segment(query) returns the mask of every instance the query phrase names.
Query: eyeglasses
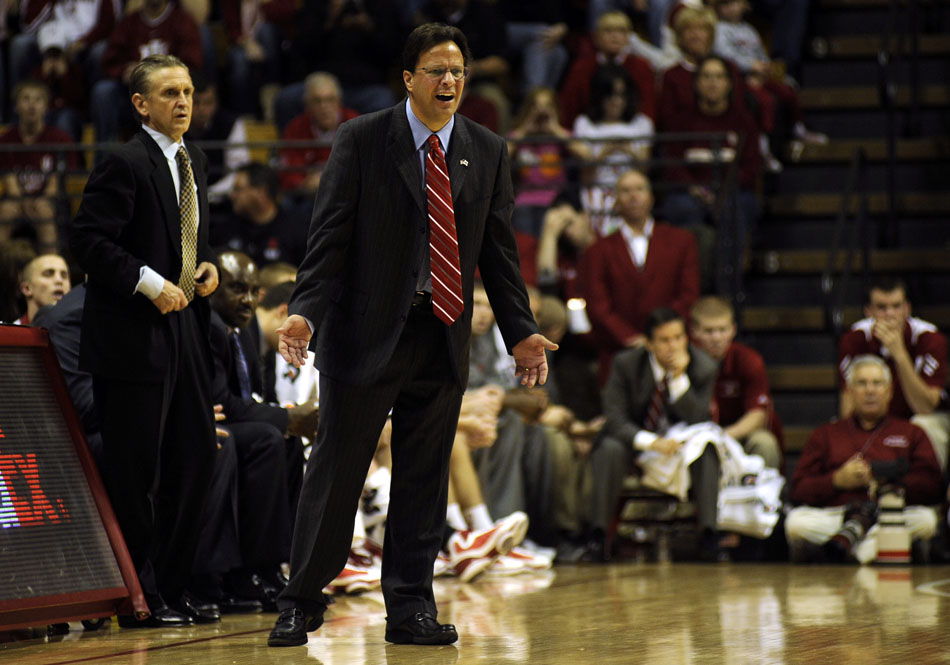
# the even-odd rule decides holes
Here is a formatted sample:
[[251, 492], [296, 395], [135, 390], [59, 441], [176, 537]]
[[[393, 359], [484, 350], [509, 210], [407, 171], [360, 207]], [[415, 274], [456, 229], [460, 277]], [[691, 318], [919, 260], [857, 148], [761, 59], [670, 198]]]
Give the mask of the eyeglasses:
[[460, 68], [456, 67], [448, 69], [443, 67], [439, 67], [429, 68], [419, 67], [418, 70], [424, 72], [428, 78], [438, 81], [438, 80], [442, 80], [447, 72], [457, 81], [463, 80], [468, 74], [467, 68]]

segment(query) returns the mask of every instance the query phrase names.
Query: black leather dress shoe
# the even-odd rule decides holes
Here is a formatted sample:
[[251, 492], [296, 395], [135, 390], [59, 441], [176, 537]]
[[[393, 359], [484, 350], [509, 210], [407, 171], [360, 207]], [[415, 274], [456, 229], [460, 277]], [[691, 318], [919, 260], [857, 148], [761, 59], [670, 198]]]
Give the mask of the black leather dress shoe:
[[151, 608], [151, 615], [146, 619], [141, 621], [130, 615], [118, 615], [118, 621], [121, 628], [172, 628], [183, 627], [193, 625], [194, 622], [191, 617], [175, 610], [164, 604]]
[[236, 614], [259, 613], [263, 611], [262, 603], [258, 600], [250, 598], [245, 598], [230, 594], [224, 594], [215, 600], [222, 614]]
[[277, 621], [268, 638], [268, 646], [274, 647], [293, 646], [298, 646], [306, 644], [308, 640], [307, 633], [317, 630], [323, 623], [323, 613], [318, 614], [308, 613], [298, 606], [281, 610]]
[[248, 571], [241, 571], [230, 576], [227, 591], [242, 598], [254, 598], [260, 601], [264, 611], [269, 612], [274, 612], [278, 610], [275, 600], [281, 591], [257, 573], [252, 573]]
[[173, 609], [192, 618], [195, 623], [202, 624], [206, 624], [219, 622], [221, 618], [221, 613], [218, 605], [213, 602], [201, 599], [186, 591], [178, 598], [180, 599], [171, 605]]
[[458, 639], [458, 634], [454, 625], [450, 624], [440, 624], [429, 612], [414, 614], [402, 622], [394, 626], [387, 625], [385, 636], [386, 641], [396, 644], [441, 645], [455, 643]]

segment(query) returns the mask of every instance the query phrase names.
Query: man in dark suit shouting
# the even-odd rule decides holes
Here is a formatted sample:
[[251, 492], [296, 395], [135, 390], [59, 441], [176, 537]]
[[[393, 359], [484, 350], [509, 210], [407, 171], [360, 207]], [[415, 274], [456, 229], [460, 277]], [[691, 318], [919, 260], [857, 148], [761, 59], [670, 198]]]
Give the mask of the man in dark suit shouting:
[[521, 276], [510, 221], [513, 199], [505, 140], [455, 113], [463, 91], [469, 52], [464, 34], [455, 27], [427, 23], [413, 30], [405, 45], [403, 79], [409, 98], [389, 109], [348, 121], [339, 128], [316, 198], [307, 251], [289, 307], [291, 315], [279, 331], [279, 348], [287, 361], [299, 366], [311, 344], [320, 374], [320, 426], [304, 480], [292, 546], [290, 583], [277, 602], [282, 611], [268, 641], [271, 646], [301, 645], [322, 624], [325, 607], [321, 589], [337, 575], [347, 559], [358, 500], [386, 415], [392, 407], [393, 474], [382, 570], [387, 616], [386, 640], [393, 643], [446, 644], [457, 641], [455, 626], [439, 623], [432, 588], [433, 564], [442, 541], [446, 507], [448, 463], [468, 370], [474, 274], [477, 267], [524, 386], [545, 382], [548, 370], [543, 351], [557, 347], [537, 332]]
[[164, 627], [214, 619], [218, 610], [197, 608], [183, 588], [191, 569], [205, 495], [216, 449], [210, 387], [212, 364], [209, 342], [210, 307], [206, 297], [216, 289], [219, 277], [207, 239], [209, 222], [205, 154], [181, 141], [191, 119], [193, 86], [186, 66], [174, 56], [151, 56], [140, 62], [131, 75], [131, 100], [142, 121], [142, 128], [129, 142], [103, 156], [89, 178], [70, 236], [71, 249], [88, 277], [80, 353], [80, 366], [93, 374], [94, 401], [100, 413], [107, 488], [152, 613], [146, 621], [120, 616], [122, 627]]

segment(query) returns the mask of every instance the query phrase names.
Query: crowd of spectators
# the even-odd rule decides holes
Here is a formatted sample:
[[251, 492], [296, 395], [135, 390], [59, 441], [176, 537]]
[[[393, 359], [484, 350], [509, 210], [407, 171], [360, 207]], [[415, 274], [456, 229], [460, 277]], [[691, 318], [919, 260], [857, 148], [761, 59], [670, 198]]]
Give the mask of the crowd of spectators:
[[[172, 53], [189, 65], [196, 85], [195, 118], [189, 138], [219, 145], [209, 149], [213, 200], [223, 204], [237, 167], [249, 160], [247, 122], [272, 123], [282, 140], [304, 142], [273, 153], [270, 165], [278, 168], [285, 205], [308, 209], [337, 126], [356, 115], [391, 106], [401, 95], [398, 45], [414, 26], [432, 19], [458, 26], [467, 36], [473, 53], [460, 112], [510, 138], [519, 192], [515, 222], [538, 237], [544, 209], [563, 185], [575, 186], [599, 236], [620, 226], [612, 211], [612, 190], [618, 174], [630, 166], [648, 167], [653, 156], [708, 162], [710, 153], [664, 145], [662, 132], [724, 131], [736, 145], [713, 145], [712, 162], [728, 164], [742, 155], [739, 184], [743, 197], [741, 228], [753, 232], [758, 207], [748, 200], [760, 171], [751, 149], [754, 145], [767, 165], [776, 166], [784, 142], [826, 140], [803, 126], [794, 83], [803, 34], [782, 34], [770, 59], [755, 29], [743, 19], [749, 8], [742, 0], [701, 5], [695, 0], [636, 2], [619, 1], [498, 3], [487, 0], [457, 0], [294, 3], [283, 0], [30, 0], [6, 5], [0, 85], [11, 97], [0, 100], [0, 120], [12, 126], [23, 123], [19, 97], [22, 82], [45, 98], [43, 132], [5, 136], [7, 143], [109, 141], [126, 138], [136, 127], [126, 87], [132, 66], [149, 53]], [[722, 197], [723, 175], [714, 169], [695, 168], [660, 174], [667, 221], [692, 228], [705, 258], [703, 285], [708, 287], [715, 203]], [[58, 171], [45, 160], [47, 185], [62, 201], [55, 210], [40, 209], [5, 183], [2, 202], [16, 202], [5, 208], [0, 233], [44, 234], [42, 250], [57, 249], [45, 218], [66, 219], [70, 208], [62, 178], [48, 176], [78, 169], [78, 152], [55, 153]], [[732, 76], [725, 109], [694, 99], [696, 63], [713, 53], [725, 58]], [[793, 0], [756, 4], [757, 25], [778, 5], [801, 26], [808, 9]], [[26, 169], [22, 163], [9, 163], [3, 171]]]
[[[468, 581], [483, 573], [509, 574], [550, 565], [556, 554], [600, 562], [610, 557], [610, 533], [625, 475], [641, 475], [655, 489], [693, 500], [699, 509], [695, 557], [721, 559], [717, 515], [723, 478], [737, 474], [721, 460], [733, 443], [753, 461], [740, 478], [784, 467], [784, 446], [761, 355], [738, 341], [735, 314], [726, 298], [714, 296], [715, 228], [727, 170], [734, 164], [739, 234], [754, 239], [763, 165], [774, 167], [784, 140], [825, 141], [803, 126], [793, 81], [801, 55], [784, 34], [786, 73], [782, 77], [747, 23], [743, 0], [697, 3], [593, 1], [581, 12], [576, 3], [458, 0], [292, 3], [281, 0], [187, 1], [26, 1], [9, 44], [6, 87], [14, 91], [0, 144], [69, 143], [87, 121], [99, 142], [121, 138], [133, 118], [127, 92], [129, 68], [147, 53], [172, 52], [192, 67], [196, 107], [187, 140], [210, 141], [211, 242], [219, 251], [221, 282], [214, 299], [215, 402], [223, 405], [225, 430], [209, 509], [201, 559], [189, 592], [230, 612], [271, 608], [281, 586], [305, 452], [320, 420], [315, 369], [289, 367], [275, 352], [275, 330], [284, 317], [295, 268], [302, 258], [313, 197], [340, 123], [391, 105], [400, 97], [397, 43], [420, 21], [440, 20], [462, 28], [474, 52], [461, 110], [508, 138], [516, 191], [512, 220], [538, 326], [562, 347], [551, 355], [551, 384], [529, 390], [518, 386], [484, 290], [475, 291], [470, 379], [454, 444], [444, 557], [436, 565]], [[796, 555], [832, 539], [859, 514], [870, 528], [876, 495], [873, 462], [908, 458], [907, 502], [937, 505], [947, 457], [946, 340], [933, 325], [911, 316], [906, 285], [882, 282], [869, 291], [867, 317], [841, 340], [841, 421], [816, 430], [790, 483], [789, 499], [797, 504], [785, 526]], [[62, 183], [55, 174], [62, 157], [52, 152], [0, 153], [4, 190], [0, 205], [4, 321], [31, 324], [41, 308], [82, 307], [81, 290], [72, 297], [54, 221]], [[350, 560], [328, 592], [358, 592], [379, 585], [379, 520], [385, 515], [388, 435], [384, 428], [356, 524]], [[274, 123], [285, 144], [268, 164], [252, 161], [244, 143], [252, 119]], [[913, 506], [906, 515], [913, 538], [932, 538], [937, 520]], [[864, 530], [832, 553], [868, 561]], [[93, 411], [84, 382], [69, 382], [76, 402]], [[41, 254], [10, 241], [25, 231]], [[781, 5], [802, 19], [801, 4], [789, 0]], [[649, 169], [657, 154], [668, 160], [664, 170]], [[82, 418], [92, 440], [96, 419]]]

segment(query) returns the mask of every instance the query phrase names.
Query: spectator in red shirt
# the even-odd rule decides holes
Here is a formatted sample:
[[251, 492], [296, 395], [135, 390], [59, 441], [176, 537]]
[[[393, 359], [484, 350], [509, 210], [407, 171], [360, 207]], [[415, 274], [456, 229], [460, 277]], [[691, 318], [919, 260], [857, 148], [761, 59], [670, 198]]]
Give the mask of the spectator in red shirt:
[[193, 71], [201, 70], [203, 62], [201, 39], [198, 26], [189, 13], [176, 3], [165, 0], [145, 0], [142, 8], [125, 16], [112, 33], [102, 59], [102, 70], [105, 77], [93, 85], [90, 103], [90, 116], [99, 142], [117, 140], [121, 126], [136, 127], [127, 89], [131, 72], [140, 61], [149, 55], [168, 54], [177, 56]]
[[577, 117], [586, 111], [590, 103], [591, 78], [598, 67], [611, 62], [623, 67], [629, 74], [635, 84], [639, 110], [652, 120], [656, 120], [656, 79], [654, 71], [646, 60], [628, 51], [628, 44], [632, 29], [632, 22], [623, 12], [611, 11], [600, 16], [594, 36], [596, 51], [581, 54], [572, 64], [561, 87], [559, 98], [562, 119], [566, 126], [572, 126]]
[[950, 434], [950, 420], [946, 412], [936, 413], [941, 397], [941, 392], [947, 381], [947, 339], [933, 324], [912, 316], [905, 282], [895, 278], [877, 278], [868, 291], [864, 318], [854, 324], [849, 332], [842, 336], [838, 347], [840, 400], [839, 405], [840, 416], [845, 419], [853, 413], [854, 404], [846, 387], [846, 374], [853, 359], [862, 354], [872, 354], [882, 357], [887, 363], [894, 377], [894, 388], [889, 413], [895, 417], [907, 419], [924, 429], [933, 444], [942, 469], [946, 469]]
[[[56, 197], [62, 192], [60, 182], [55, 173], [58, 161], [63, 160], [67, 168], [75, 167], [75, 153], [68, 150], [58, 153], [51, 150], [31, 152], [0, 152], [0, 169], [3, 185], [3, 197], [0, 201], [0, 241], [8, 240], [17, 225], [24, 222], [34, 226], [40, 250], [44, 252], [58, 252], [56, 220]], [[19, 83], [14, 93], [15, 107], [20, 122], [0, 135], [0, 145], [61, 144], [68, 146], [74, 142], [64, 131], [45, 125], [50, 90], [41, 82], [28, 80]]]
[[342, 90], [336, 77], [326, 72], [316, 72], [309, 75], [304, 82], [303, 98], [305, 110], [289, 122], [282, 135], [283, 140], [321, 141], [323, 145], [300, 148], [285, 148], [281, 150], [282, 169], [280, 179], [281, 191], [302, 195], [310, 204], [319, 185], [321, 173], [330, 155], [332, 142], [338, 127], [344, 122], [357, 116], [357, 112], [343, 106]]
[[912, 540], [929, 540], [936, 532], [937, 514], [930, 506], [942, 500], [940, 468], [932, 447], [924, 431], [911, 423], [888, 414], [893, 384], [890, 370], [880, 357], [868, 354], [855, 358], [849, 367], [847, 390], [854, 408], [853, 415], [816, 428], [803, 451], [791, 483], [791, 500], [802, 505], [791, 510], [786, 517], [785, 530], [793, 560], [808, 560], [816, 557], [818, 547], [834, 541], [825, 551], [833, 555], [848, 554], [861, 563], [867, 563], [877, 556], [875, 529], [870, 528], [876, 518], [877, 484], [886, 473], [879, 467], [875, 473], [875, 464], [890, 463], [893, 468], [906, 465], [903, 473], [893, 470], [886, 474], [888, 480], [903, 487], [905, 494], [904, 520]]
[[780, 445], [781, 429], [775, 413], [764, 362], [762, 356], [752, 348], [735, 341], [737, 331], [733, 307], [725, 299], [715, 296], [707, 296], [696, 302], [690, 313], [691, 337], [694, 343], [718, 361], [719, 367], [713, 398], [718, 416], [717, 421], [727, 433], [742, 444], [747, 453], [761, 456], [768, 467], [781, 468], [782, 452]]
[[736, 255], [742, 258], [747, 236], [753, 236], [758, 216], [758, 197], [756, 191], [760, 173], [759, 135], [756, 123], [735, 100], [733, 93], [734, 80], [727, 62], [716, 56], [708, 56], [697, 64], [695, 78], [695, 103], [679, 110], [666, 126], [668, 131], [676, 133], [707, 133], [724, 134], [725, 138], [714, 140], [700, 138], [669, 143], [664, 147], [663, 155], [672, 162], [665, 170], [665, 180], [676, 187], [664, 197], [663, 214], [670, 223], [690, 229], [696, 235], [699, 246], [704, 292], [711, 290], [715, 258], [715, 234], [709, 225], [721, 199], [727, 174], [732, 163], [736, 166], [734, 223]]

